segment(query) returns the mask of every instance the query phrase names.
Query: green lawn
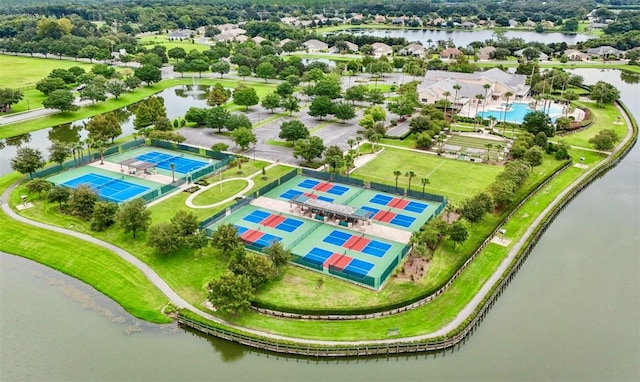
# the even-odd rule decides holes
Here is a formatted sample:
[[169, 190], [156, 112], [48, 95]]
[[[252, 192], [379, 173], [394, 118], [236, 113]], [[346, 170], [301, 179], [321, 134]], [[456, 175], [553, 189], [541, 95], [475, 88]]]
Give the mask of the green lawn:
[[606, 129], [613, 129], [621, 140], [627, 132], [627, 127], [623, 119], [621, 124], [613, 123], [621, 114], [615, 105], [609, 104], [602, 106], [598, 106], [594, 103], [585, 103], [575, 102], [580, 106], [587, 106], [595, 116], [595, 122], [589, 127], [582, 131], [562, 137], [553, 138], [552, 141], [562, 141], [569, 145], [593, 149], [593, 145], [588, 141], [600, 131]]
[[246, 180], [233, 180], [213, 186], [204, 191], [193, 199], [193, 204], [197, 206], [207, 206], [224, 200], [237, 194], [247, 187], [248, 183]]
[[475, 148], [480, 149], [487, 150], [487, 144], [491, 144], [493, 152], [498, 145], [505, 146], [505, 142], [503, 140], [499, 141], [497, 140], [485, 139], [477, 137], [473, 137], [457, 135], [454, 135], [447, 139], [446, 144], [458, 146], [465, 148]]
[[168, 52], [171, 48], [180, 47], [184, 49], [187, 53], [194, 49], [198, 51], [204, 51], [210, 49], [208, 45], [201, 44], [185, 40], [181, 41], [169, 41], [167, 35], [155, 35], [151, 36], [146, 36], [138, 38], [140, 45], [147, 45], [150, 47], [154, 45], [160, 45], [165, 46]]
[[[153, 322], [163, 323], [171, 321], [160, 312], [160, 308], [168, 302], [167, 298], [154, 286], [149, 281], [144, 274], [111, 252], [100, 247], [68, 236], [37, 228], [13, 220], [0, 212], [0, 250], [28, 258], [58, 270], [89, 284], [124, 307], [129, 312], [135, 316]], [[55, 213], [55, 205], [50, 205], [40, 200], [34, 200], [37, 207], [36, 213], [39, 220], [49, 222]], [[9, 185], [20, 178], [14, 173], [0, 178], [0, 192], [4, 191]], [[76, 225], [79, 221], [73, 218], [65, 218], [61, 225], [65, 226]], [[19, 189], [11, 200], [11, 205], [19, 204], [17, 200], [23, 191]]]
[[66, 60], [59, 60], [52, 55], [50, 59], [19, 56], [0, 55], [0, 67], [3, 67], [0, 71], [0, 84], [4, 87], [17, 88], [32, 87], [39, 81], [49, 75], [52, 70], [57, 68], [66, 69], [75, 66], [82, 67], [85, 71], [89, 71], [94, 65], [89, 63]]
[[408, 186], [408, 178], [403, 175], [408, 171], [413, 170], [417, 175], [412, 181], [412, 189], [421, 190], [420, 179], [424, 177], [429, 178], [430, 184], [425, 188], [426, 192], [443, 195], [457, 204], [467, 197], [471, 196], [484, 189], [495, 179], [496, 175], [502, 171], [503, 167], [444, 158], [435, 155], [417, 153], [399, 149], [386, 148], [384, 152], [374, 159], [355, 171], [352, 176], [381, 183], [394, 184], [393, 171], [399, 170], [404, 174], [399, 178], [398, 185], [405, 188]]

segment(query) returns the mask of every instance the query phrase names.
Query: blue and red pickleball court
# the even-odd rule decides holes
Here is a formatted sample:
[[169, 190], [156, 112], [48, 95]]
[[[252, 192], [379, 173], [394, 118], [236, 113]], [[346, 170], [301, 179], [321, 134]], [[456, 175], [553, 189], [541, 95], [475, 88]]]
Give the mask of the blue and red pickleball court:
[[290, 233], [294, 231], [298, 228], [303, 225], [303, 221], [293, 218], [286, 217], [281, 214], [275, 214], [261, 210], [255, 210], [244, 217], [243, 220], [284, 231]]
[[368, 201], [375, 204], [376, 204], [398, 209], [400, 209], [419, 214], [423, 213], [428, 207], [428, 204], [416, 201], [380, 194], [378, 193]]
[[383, 257], [392, 247], [390, 244], [368, 238], [361, 235], [355, 235], [342, 231], [334, 230], [322, 240], [323, 242], [342, 247], [351, 250], [363, 253], [377, 257]]
[[351, 189], [347, 186], [338, 185], [330, 182], [324, 182], [313, 179], [306, 179], [296, 185], [299, 187], [304, 188], [336, 195], [342, 195]]
[[282, 238], [275, 235], [270, 234], [257, 230], [238, 225], [234, 225], [239, 235], [243, 242], [253, 245], [259, 248], [267, 247], [275, 241], [282, 241]]
[[279, 195], [279, 197], [286, 200], [290, 200], [298, 196], [302, 195], [312, 199], [315, 199], [328, 202], [334, 202], [335, 199], [330, 197], [319, 195], [314, 193], [304, 192], [294, 189], [290, 189]]
[[321, 266], [325, 269], [332, 268], [356, 277], [365, 278], [374, 267], [373, 263], [346, 255], [337, 253], [316, 247], [314, 247], [302, 258], [307, 262]]

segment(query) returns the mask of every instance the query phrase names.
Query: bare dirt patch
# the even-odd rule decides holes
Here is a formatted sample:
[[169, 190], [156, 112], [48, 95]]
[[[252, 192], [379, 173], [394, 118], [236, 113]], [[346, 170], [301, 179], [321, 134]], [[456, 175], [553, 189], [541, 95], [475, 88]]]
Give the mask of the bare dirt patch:
[[396, 278], [402, 280], [409, 280], [413, 281], [422, 279], [426, 275], [430, 262], [430, 260], [410, 254], [407, 258], [402, 267], [396, 275]]

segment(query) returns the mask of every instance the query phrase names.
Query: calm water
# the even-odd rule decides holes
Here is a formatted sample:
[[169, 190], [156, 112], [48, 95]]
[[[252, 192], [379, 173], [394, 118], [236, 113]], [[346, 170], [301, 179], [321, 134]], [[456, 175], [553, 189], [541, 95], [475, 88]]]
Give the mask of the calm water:
[[[365, 381], [484, 380], [499, 381], [522, 380], [585, 380], [600, 381], [617, 380], [640, 381], [640, 180], [640, 150], [638, 145], [621, 164], [582, 193], [554, 222], [514, 280], [476, 332], [459, 350], [444, 354], [372, 359], [320, 361], [277, 357], [183, 331], [173, 325], [159, 326], [146, 324], [132, 318], [116, 305], [80, 282], [23, 259], [0, 255], [0, 380], [147, 380], [255, 380]], [[639, 117], [640, 87], [622, 82], [619, 72], [579, 71], [590, 83], [602, 79], [619, 87], [623, 98]]]
[[[88, 122], [89, 118], [71, 124], [67, 124], [47, 129], [40, 130], [20, 136], [6, 139], [7, 143], [6, 147], [0, 150], [0, 175], [10, 172], [10, 159], [14, 157], [19, 144], [39, 149], [46, 158], [48, 154], [47, 147], [50, 146], [50, 141], [54, 139], [69, 143], [76, 142], [87, 137], [87, 131], [82, 128], [83, 122]], [[169, 88], [162, 91], [156, 95], [163, 98], [168, 118], [172, 119], [183, 116], [190, 107], [207, 107], [204, 95], [205, 87], [188, 85]], [[133, 122], [135, 117], [125, 108], [117, 110], [116, 114], [120, 120], [123, 132], [121, 136], [128, 136], [135, 132]]]
[[[370, 29], [366, 30], [354, 29], [345, 32], [356, 34], [363, 34], [382, 37], [404, 38], [411, 42], [416, 41], [421, 42], [423, 46], [429, 46], [429, 40], [431, 40], [431, 45], [435, 45], [438, 40], [448, 41], [451, 38], [456, 46], [466, 46], [475, 41], [483, 41], [496, 38], [494, 31], [488, 30], [465, 31], [425, 30], [382, 30]], [[537, 33], [534, 31], [505, 31], [504, 36], [510, 38], [521, 38], [526, 42], [541, 42], [546, 44], [554, 42], [564, 42], [570, 45], [587, 40], [594, 37], [581, 34], [572, 35], [559, 33]]]

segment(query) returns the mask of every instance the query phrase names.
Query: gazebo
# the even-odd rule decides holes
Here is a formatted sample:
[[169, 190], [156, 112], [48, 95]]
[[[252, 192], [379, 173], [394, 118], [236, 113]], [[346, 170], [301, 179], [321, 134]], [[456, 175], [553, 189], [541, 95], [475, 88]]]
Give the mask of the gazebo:
[[127, 166], [127, 173], [135, 175], [138, 171], [142, 171], [145, 173], [149, 173], [149, 169], [153, 168], [155, 172], [156, 165], [155, 163], [143, 161], [136, 158], [130, 158], [119, 162], [121, 168], [121, 172], [125, 172], [123, 166]]
[[347, 225], [360, 221], [364, 222], [369, 221], [374, 214], [370, 211], [366, 210], [316, 199], [315, 198], [303, 195], [298, 195], [290, 199], [290, 204], [294, 204], [300, 207], [302, 212], [307, 211], [315, 215], [316, 220], [334, 219], [339, 220], [342, 225]]

